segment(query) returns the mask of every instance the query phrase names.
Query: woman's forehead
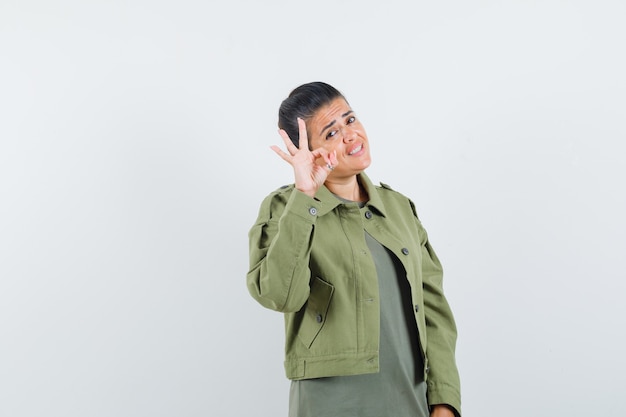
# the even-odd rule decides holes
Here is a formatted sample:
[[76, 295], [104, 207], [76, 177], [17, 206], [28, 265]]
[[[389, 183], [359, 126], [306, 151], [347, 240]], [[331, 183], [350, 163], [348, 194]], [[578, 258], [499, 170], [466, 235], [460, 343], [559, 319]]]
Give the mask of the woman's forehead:
[[343, 98], [340, 97], [335, 99], [328, 104], [322, 107], [316, 111], [309, 121], [313, 124], [320, 124], [323, 126], [339, 118], [345, 117], [349, 113], [353, 111], [348, 104]]

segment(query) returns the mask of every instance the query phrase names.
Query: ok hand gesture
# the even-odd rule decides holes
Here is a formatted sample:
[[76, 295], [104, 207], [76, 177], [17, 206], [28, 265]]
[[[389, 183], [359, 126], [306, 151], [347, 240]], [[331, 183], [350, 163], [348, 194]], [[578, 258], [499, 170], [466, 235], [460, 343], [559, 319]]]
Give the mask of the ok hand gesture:
[[271, 146], [271, 149], [292, 166], [294, 170], [295, 180], [295, 188], [313, 198], [319, 187], [323, 184], [338, 162], [336, 154], [336, 151], [330, 152], [323, 148], [319, 148], [312, 151], [309, 150], [306, 125], [303, 119], [298, 118], [299, 134], [299, 148], [293, 144], [288, 135], [282, 128], [279, 132], [289, 153], [286, 153], [277, 146]]

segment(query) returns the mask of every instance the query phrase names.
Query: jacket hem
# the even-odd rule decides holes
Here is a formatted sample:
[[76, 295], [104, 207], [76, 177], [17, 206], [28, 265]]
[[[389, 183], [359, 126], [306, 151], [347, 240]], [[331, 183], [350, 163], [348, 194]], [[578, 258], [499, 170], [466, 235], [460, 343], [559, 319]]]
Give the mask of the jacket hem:
[[294, 380], [298, 380], [327, 377], [355, 375], [371, 373], [375, 373], [379, 371], [379, 357], [378, 352], [366, 352], [357, 354], [350, 354], [346, 356], [317, 357], [298, 359], [286, 360], [284, 364], [287, 378]]

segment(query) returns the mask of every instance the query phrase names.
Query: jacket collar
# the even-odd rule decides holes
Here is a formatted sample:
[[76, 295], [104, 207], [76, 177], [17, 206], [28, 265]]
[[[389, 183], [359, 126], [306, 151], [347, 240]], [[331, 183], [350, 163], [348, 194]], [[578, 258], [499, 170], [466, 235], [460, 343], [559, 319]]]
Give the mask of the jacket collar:
[[[362, 172], [356, 176], [365, 189], [370, 199], [366, 202], [366, 206], [371, 207], [384, 217], [386, 217], [386, 211], [382, 199], [379, 194], [377, 187], [373, 184], [367, 175], [363, 172]], [[324, 184], [323, 186], [319, 188], [314, 198], [321, 204], [317, 211], [319, 216], [326, 214], [342, 203]]]

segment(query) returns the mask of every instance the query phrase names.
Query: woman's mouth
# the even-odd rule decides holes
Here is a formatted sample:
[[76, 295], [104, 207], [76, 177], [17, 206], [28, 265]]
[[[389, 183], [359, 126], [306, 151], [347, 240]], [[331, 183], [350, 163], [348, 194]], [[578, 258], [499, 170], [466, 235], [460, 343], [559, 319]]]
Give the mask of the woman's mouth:
[[358, 146], [349, 152], [349, 155], [353, 155], [362, 150], [363, 146], [362, 144]]

